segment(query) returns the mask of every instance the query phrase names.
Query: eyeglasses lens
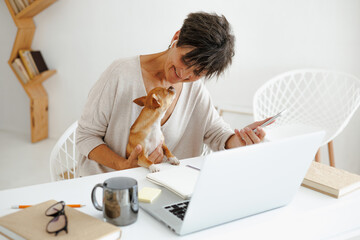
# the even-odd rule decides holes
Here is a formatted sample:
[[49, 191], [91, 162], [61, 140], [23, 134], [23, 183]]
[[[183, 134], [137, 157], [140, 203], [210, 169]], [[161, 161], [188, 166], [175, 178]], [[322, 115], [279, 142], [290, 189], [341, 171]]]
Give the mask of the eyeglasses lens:
[[62, 207], [64, 207], [62, 203], [58, 203], [52, 206], [48, 209], [47, 210], [45, 213], [47, 216], [52, 216], [56, 214], [64, 208]]
[[50, 234], [51, 233], [57, 232], [65, 228], [67, 220], [65, 215], [59, 215], [50, 221], [47, 226], [47, 230]]

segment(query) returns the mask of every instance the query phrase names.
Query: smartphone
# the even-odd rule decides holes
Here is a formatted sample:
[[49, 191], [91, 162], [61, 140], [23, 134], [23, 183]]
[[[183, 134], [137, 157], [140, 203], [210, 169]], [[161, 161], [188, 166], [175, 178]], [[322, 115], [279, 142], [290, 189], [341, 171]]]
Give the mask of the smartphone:
[[[277, 118], [279, 117], [286, 112], [286, 109], [284, 109], [277, 114], [272, 117], [272, 118], [265, 122], [261, 125], [259, 126], [264, 127], [265, 127], [271, 123]], [[252, 130], [255, 132], [253, 133], [257, 133], [257, 129]]]

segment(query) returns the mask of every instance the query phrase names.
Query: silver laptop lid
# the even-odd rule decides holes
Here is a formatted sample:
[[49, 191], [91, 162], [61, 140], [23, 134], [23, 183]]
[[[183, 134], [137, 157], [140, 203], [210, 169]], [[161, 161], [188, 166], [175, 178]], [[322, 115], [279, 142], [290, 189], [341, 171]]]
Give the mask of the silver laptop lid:
[[203, 229], [279, 207], [283, 206], [290, 202], [298, 189], [319, 147], [325, 132], [322, 131], [288, 138], [271, 142], [218, 152], [207, 155], [203, 166], [191, 200], [184, 219], [180, 234], [185, 234]]

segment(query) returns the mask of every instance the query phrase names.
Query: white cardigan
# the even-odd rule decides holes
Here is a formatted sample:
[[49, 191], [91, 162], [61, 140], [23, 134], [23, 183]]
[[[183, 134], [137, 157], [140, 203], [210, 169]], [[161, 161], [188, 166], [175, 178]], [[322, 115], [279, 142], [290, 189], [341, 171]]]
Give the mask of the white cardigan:
[[[141, 71], [140, 56], [117, 60], [108, 67], [90, 91], [88, 99], [79, 122], [76, 134], [76, 144], [80, 155], [78, 169], [79, 176], [83, 176], [107, 172], [114, 170], [87, 158], [90, 151], [99, 145], [105, 144], [116, 153], [125, 158], [130, 128], [140, 113], [141, 107], [135, 104], [133, 100], [146, 94]], [[173, 112], [162, 128], [166, 143], [171, 152], [179, 159], [194, 157], [203, 154], [204, 143], [208, 145], [212, 150], [216, 151], [224, 149], [226, 140], [234, 133], [218, 114], [211, 101], [209, 93], [201, 80], [190, 83], [184, 83], [180, 96]]]

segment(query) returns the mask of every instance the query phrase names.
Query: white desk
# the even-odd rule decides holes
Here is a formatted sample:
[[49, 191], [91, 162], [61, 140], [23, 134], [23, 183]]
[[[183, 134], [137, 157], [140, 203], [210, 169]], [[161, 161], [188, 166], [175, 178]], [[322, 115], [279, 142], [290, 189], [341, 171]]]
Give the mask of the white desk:
[[[183, 239], [300, 239], [304, 240], [313, 239], [347, 239], [360, 235], [360, 190], [340, 199], [335, 199], [308, 189], [301, 187], [293, 200], [288, 206], [225, 224], [181, 237]], [[63, 200], [68, 204], [73, 203], [87, 204], [80, 210], [102, 220], [102, 212], [98, 211], [93, 207], [90, 195], [94, 185], [112, 177], [123, 176], [133, 177], [138, 180], [139, 189], [145, 186], [155, 186], [144, 178], [149, 171], [142, 168], [128, 170], [103, 174], [87, 177], [19, 188], [0, 191], [0, 216], [22, 210], [16, 210], [9, 208], [16, 204], [36, 204], [50, 199]], [[164, 226], [140, 209], [137, 222], [127, 227], [123, 227], [122, 239], [154, 239], [159, 240], [180, 238]], [[192, 158], [180, 161], [182, 165], [189, 164], [199, 167], [200, 161]], [[160, 168], [166, 168], [171, 165], [163, 164]]]

